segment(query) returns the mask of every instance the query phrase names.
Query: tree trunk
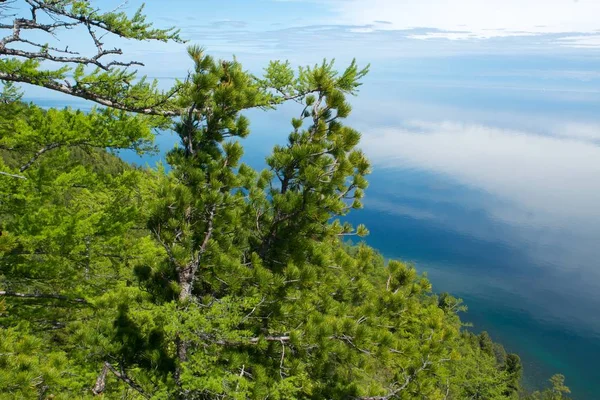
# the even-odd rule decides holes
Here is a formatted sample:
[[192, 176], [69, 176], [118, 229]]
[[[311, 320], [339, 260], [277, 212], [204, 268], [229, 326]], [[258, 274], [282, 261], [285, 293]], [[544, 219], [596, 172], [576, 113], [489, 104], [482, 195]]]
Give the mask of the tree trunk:
[[[198, 260], [191, 261], [185, 268], [178, 270], [178, 278], [180, 287], [179, 300], [180, 304], [184, 304], [191, 298], [195, 276], [198, 266]], [[175, 380], [181, 388], [181, 365], [187, 361], [188, 347], [188, 342], [182, 339], [178, 333], [176, 340], [177, 356], [179, 363], [175, 372]]]
[[[207, 228], [204, 239], [196, 256], [185, 267], [178, 270], [178, 282], [180, 286], [179, 300], [180, 304], [185, 304], [192, 297], [192, 293], [197, 271], [202, 257], [205, 252], [213, 232], [213, 227], [216, 205], [213, 205], [209, 213]], [[175, 379], [179, 387], [181, 387], [181, 365], [187, 361], [189, 344], [186, 340], [182, 339], [178, 333], [176, 340], [177, 355], [179, 363], [175, 373]]]
[[106, 385], [106, 377], [109, 370], [107, 365], [106, 362], [103, 366], [102, 370], [97, 379], [92, 391], [95, 395], [99, 395], [103, 393], [105, 389]]
[[187, 265], [182, 269], [178, 270], [178, 279], [180, 287], [179, 300], [181, 302], [185, 302], [191, 297], [192, 293], [195, 275], [198, 267], [198, 260], [194, 260]]

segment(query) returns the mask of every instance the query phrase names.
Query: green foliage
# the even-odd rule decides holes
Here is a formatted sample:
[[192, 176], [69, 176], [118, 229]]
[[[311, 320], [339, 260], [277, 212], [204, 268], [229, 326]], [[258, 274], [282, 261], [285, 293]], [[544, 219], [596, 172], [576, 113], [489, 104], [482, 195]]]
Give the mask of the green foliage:
[[68, 367], [72, 367], [63, 351], [49, 351], [40, 338], [33, 335], [24, 334], [25, 329], [22, 325], [17, 328], [2, 329], [2, 341], [0, 341], [0, 383], [0, 399], [15, 399], [46, 398], [65, 399], [69, 397], [70, 388], [73, 383], [68, 375], [60, 372], [66, 371]]
[[557, 374], [552, 376], [549, 380], [551, 387], [544, 390], [540, 392], [538, 391], [534, 392], [528, 399], [533, 400], [567, 400], [570, 398], [566, 395], [570, 394], [570, 389], [564, 384], [565, 378], [562, 374]]
[[51, 11], [53, 9], [79, 19], [85, 19], [92, 16], [94, 24], [110, 32], [122, 37], [139, 40], [157, 40], [165, 42], [172, 40], [181, 41], [179, 37], [179, 30], [174, 28], [164, 29], [159, 29], [153, 28], [151, 23], [147, 22], [143, 12], [144, 6], [142, 5], [130, 18], [125, 12], [115, 11], [99, 13], [97, 8], [93, 6], [89, 0], [57, 0], [48, 1], [41, 1], [42, 5], [49, 5]]
[[[3, 13], [0, 17], [6, 35], [2, 39], [0, 66], [0, 80], [16, 82], [24, 82], [93, 101], [108, 107], [146, 114], [172, 116], [176, 114], [175, 99], [179, 90], [178, 85], [166, 92], [158, 90], [156, 81], [148, 82], [145, 77], [140, 77], [128, 67], [142, 64], [136, 61], [120, 61], [117, 56], [123, 54], [120, 48], [104, 48], [104, 36], [109, 35], [124, 39], [143, 41], [149, 40], [180, 43], [184, 42], [175, 28], [160, 29], [147, 22], [142, 5], [131, 17], [119, 7], [106, 13], [87, 0], [29, 0], [16, 2], [15, 13]], [[71, 50], [60, 41], [60, 32], [71, 30], [89, 37], [95, 51], [88, 55]], [[23, 32], [34, 32], [27, 39], [20, 37]], [[64, 35], [67, 40], [73, 33]], [[52, 67], [53, 63], [58, 63], [57, 67]]]
[[[20, 105], [20, 102], [23, 96], [23, 92], [12, 82], [2, 82], [2, 91], [0, 94], [0, 101], [6, 105], [14, 105], [15, 107]], [[5, 120], [9, 118], [3, 118]]]
[[6, 150], [17, 153], [21, 156], [34, 156], [59, 147], [99, 148], [124, 149], [133, 149], [141, 153], [152, 149], [153, 136], [151, 131], [152, 121], [147, 117], [128, 114], [122, 111], [109, 109], [94, 109], [90, 112], [85, 113], [78, 110], [64, 109], [60, 110], [54, 109], [45, 110], [33, 105], [28, 105], [13, 113], [8, 120], [0, 126], [0, 147]]
[[[254, 399], [511, 399], [520, 397], [522, 366], [518, 356], [508, 353], [484, 332], [477, 336], [465, 330], [457, 314], [467, 308], [450, 294], [433, 295], [430, 282], [409, 263], [388, 261], [363, 242], [351, 247], [345, 237], [367, 235], [367, 228], [342, 222], [345, 215], [361, 206], [371, 165], [358, 147], [361, 134], [344, 123], [351, 111], [349, 97], [355, 94], [366, 71], [353, 62], [339, 74], [331, 61], [294, 71], [288, 63], [272, 62], [261, 79], [250, 74], [236, 61], [215, 60], [197, 47], [189, 47], [193, 68], [188, 80], [177, 84], [178, 97], [168, 105], [184, 111], [175, 121], [109, 108], [83, 112], [67, 108], [46, 110], [20, 102], [20, 92], [8, 84], [0, 96], [0, 348], [0, 398], [86, 398], [104, 394], [107, 398]], [[290, 99], [298, 104], [299, 114], [292, 121], [286, 143], [273, 149], [262, 172], [243, 164], [241, 140], [250, 133], [250, 124], [243, 111], [250, 108], [268, 109]], [[74, 82], [140, 107], [156, 98], [152, 84], [128, 84], [135, 77], [119, 70], [87, 72], [80, 66], [74, 70]], [[132, 168], [110, 152], [127, 148], [141, 153], [152, 150], [152, 128], [170, 123], [181, 142], [166, 155], [171, 171]], [[174, 39], [171, 33], [153, 30], [138, 13], [129, 20], [123, 13], [97, 14], [96, 22], [113, 33], [132, 38]], [[32, 79], [63, 79], [66, 68], [47, 74], [31, 61], [1, 60], [0, 70], [29, 74]], [[92, 12], [85, 0], [43, 3], [65, 15], [88, 15]], [[530, 395], [532, 399], [562, 399], [568, 392], [561, 375], [552, 378], [552, 389]]]

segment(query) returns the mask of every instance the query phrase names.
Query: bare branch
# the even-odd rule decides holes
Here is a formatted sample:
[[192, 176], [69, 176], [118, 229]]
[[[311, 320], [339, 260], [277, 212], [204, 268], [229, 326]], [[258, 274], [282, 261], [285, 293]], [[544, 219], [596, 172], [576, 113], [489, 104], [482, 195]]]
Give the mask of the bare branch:
[[92, 393], [96, 395], [99, 395], [103, 393], [105, 389], [106, 385], [106, 377], [109, 370], [107, 364], [109, 363], [104, 363], [102, 370], [98, 377], [94, 386], [92, 389]]
[[257, 344], [261, 339], [266, 341], [269, 342], [278, 342], [282, 343], [289, 342], [292, 338], [288, 335], [282, 335], [280, 336], [272, 336], [256, 337], [249, 339], [249, 343], [253, 344]]
[[284, 368], [285, 352], [285, 343], [282, 339], [281, 344], [282, 348], [282, 352], [280, 362], [280, 375], [281, 379], [284, 379], [284, 375], [285, 375], [284, 371], [285, 367]]
[[82, 87], [77, 87], [59, 83], [51, 79], [46, 79], [41, 81], [25, 75], [21, 75], [0, 71], [0, 80], [16, 82], [22, 82], [40, 86], [62, 93], [92, 101], [104, 106], [116, 109], [148, 115], [154, 115], [170, 117], [180, 115], [175, 111], [159, 110], [152, 106], [144, 107], [138, 107], [125, 104], [108, 98], [88, 90]]
[[0, 171], [0, 175], [8, 176], [14, 178], [26, 180], [28, 179], [24, 176], [15, 174], [11, 174], [6, 172]]
[[46, 152], [58, 147], [62, 144], [58, 143], [53, 143], [44, 147], [37, 152], [35, 154], [30, 160], [19, 169], [20, 172], [23, 172], [29, 168], [40, 156]]
[[88, 304], [87, 300], [80, 298], [71, 298], [67, 296], [55, 294], [31, 293], [22, 293], [6, 291], [0, 291], [0, 296], [8, 297], [29, 298], [48, 299], [52, 299], [63, 300], [77, 303]]
[[100, 395], [104, 392], [106, 385], [106, 376], [109, 371], [113, 373], [116, 377], [124, 382], [139, 393], [145, 398], [151, 398], [143, 389], [143, 388], [126, 375], [122, 369], [119, 373], [109, 362], [105, 362], [102, 370], [92, 390], [95, 395]]
[[[143, 66], [139, 61], [120, 61], [114, 57], [124, 54], [120, 48], [106, 49], [101, 39], [108, 33], [127, 39], [185, 42], [179, 38], [178, 31], [171, 29], [154, 29], [139, 11], [130, 19], [121, 10], [122, 4], [106, 14], [86, 7], [70, 10], [69, 5], [61, 1], [33, 0], [25, 0], [31, 10], [30, 15], [23, 15], [15, 10], [15, 15], [0, 14], [3, 19], [12, 18], [12, 23], [0, 23], [0, 29], [9, 31], [8, 35], [0, 38], [0, 56], [5, 56], [40, 61], [50, 61], [65, 64], [73, 64], [96, 67], [104, 71], [110, 71], [115, 67]], [[88, 84], [82, 86], [61, 83], [52, 71], [37, 70], [33, 73], [27, 73], [17, 70], [6, 69], [0, 73], [0, 79], [9, 81], [28, 83], [96, 102], [107, 107], [144, 114], [171, 117], [180, 114], [172, 110], [164, 111], [165, 104], [175, 93], [162, 96], [156, 92], [159, 101], [149, 101], [150, 104], [139, 106], [132, 98], [120, 99], [104, 90], [98, 93]], [[45, 33], [58, 40], [58, 32], [78, 27], [86, 29], [94, 44], [94, 53], [90, 55], [83, 55], [78, 52], [69, 50], [69, 46], [51, 46], [42, 39], [24, 38], [24, 32]], [[38, 15], [42, 11], [52, 21], [46, 22], [38, 20]]]
[[404, 376], [405, 380], [402, 385], [392, 390], [391, 392], [384, 396], [378, 396], [364, 397], [358, 399], [360, 400], [389, 400], [395, 397], [409, 385], [419, 373], [428, 368], [432, 364], [427, 357], [423, 362], [421, 366], [411, 374]]
[[249, 338], [239, 342], [229, 341], [220, 339], [216, 339], [210, 335], [206, 334], [200, 334], [201, 339], [211, 343], [223, 346], [235, 346], [256, 345], [262, 340], [270, 342], [288, 343], [292, 338], [288, 335], [270, 335], [259, 337], [255, 337]]

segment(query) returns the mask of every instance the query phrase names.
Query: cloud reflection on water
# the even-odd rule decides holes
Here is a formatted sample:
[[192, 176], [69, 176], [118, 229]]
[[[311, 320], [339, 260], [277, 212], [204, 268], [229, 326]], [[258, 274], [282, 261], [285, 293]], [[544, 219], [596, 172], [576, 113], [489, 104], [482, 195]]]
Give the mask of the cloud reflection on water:
[[[581, 323], [596, 333], [600, 333], [600, 318], [593, 317], [595, 307], [599, 306], [600, 275], [596, 260], [600, 259], [600, 250], [596, 244], [600, 230], [600, 148], [597, 144], [598, 130], [596, 125], [566, 123], [555, 126], [551, 135], [508, 129], [473, 123], [413, 121], [393, 127], [371, 129], [364, 133], [362, 146], [374, 164], [375, 174], [395, 176], [393, 188], [387, 190], [377, 182], [366, 198], [366, 206], [378, 211], [423, 222], [456, 233], [476, 247], [478, 240], [504, 246], [505, 250], [498, 252], [502, 269], [493, 271], [490, 265], [481, 265], [480, 279], [488, 288], [497, 287], [512, 293], [515, 304], [527, 304], [528, 311], [543, 318]], [[423, 171], [422, 178], [425, 182], [440, 180], [457, 188], [464, 195], [458, 198], [444, 197], [450, 191], [419, 185], [422, 198], [415, 202], [409, 199], [415, 178], [407, 180], [406, 175], [414, 175], [415, 171]], [[448, 267], [461, 277], [460, 267]], [[467, 278], [477, 282], [477, 273]], [[472, 261], [485, 264], [485, 258]], [[427, 269], [441, 268], [429, 265]], [[472, 288], [465, 292], [473, 294]], [[406, 190], [408, 197], [402, 195]]]
[[480, 125], [451, 122], [408, 121], [403, 127], [377, 129], [364, 134], [362, 146], [375, 164], [391, 167], [414, 167], [439, 173], [512, 202], [518, 208], [525, 212], [515, 219], [504, 210], [488, 210], [499, 218], [517, 224], [526, 215], [526, 224], [553, 228], [574, 225], [579, 229], [584, 225], [597, 225], [600, 221], [600, 147], [588, 140], [600, 136], [595, 129], [558, 131], [555, 137]]

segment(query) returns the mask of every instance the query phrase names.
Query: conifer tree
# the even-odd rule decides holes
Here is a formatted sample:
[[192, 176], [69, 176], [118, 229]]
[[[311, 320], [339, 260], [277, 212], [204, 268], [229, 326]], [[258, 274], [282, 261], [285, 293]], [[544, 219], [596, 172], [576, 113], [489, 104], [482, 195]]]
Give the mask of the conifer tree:
[[[299, 117], [292, 120], [293, 131], [289, 136], [287, 146], [275, 146], [273, 153], [266, 161], [275, 180], [270, 183], [267, 206], [258, 209], [259, 238], [258, 254], [269, 263], [280, 262], [295, 258], [294, 253], [303, 258], [307, 242], [321, 240], [330, 235], [351, 234], [350, 225], [330, 224], [329, 219], [346, 215], [350, 209], [361, 208], [361, 199], [367, 184], [365, 176], [369, 171], [369, 164], [362, 152], [356, 148], [361, 135], [352, 128], [343, 125], [343, 121], [350, 113], [351, 107], [346, 98], [346, 94], [355, 94], [361, 78], [367, 73], [367, 68], [360, 70], [354, 61], [339, 77], [334, 69], [334, 64], [323, 61], [323, 64], [301, 70], [295, 81], [288, 64], [274, 63], [270, 66], [272, 76], [279, 69], [277, 76], [288, 76], [288, 82], [278, 82], [287, 88], [306, 93], [301, 102], [302, 110]], [[365, 235], [365, 229], [361, 226], [358, 233]], [[302, 128], [308, 122], [309, 127]]]
[[565, 384], [565, 377], [561, 374], [555, 374], [548, 380], [552, 386], [542, 391], [538, 391], [534, 392], [531, 396], [526, 398], [533, 400], [567, 400], [570, 398], [568, 396], [571, 392], [569, 388]]
[[[66, 397], [88, 393], [96, 374], [97, 365], [101, 364], [108, 348], [115, 346], [112, 325], [117, 315], [118, 304], [133, 293], [126, 286], [133, 278], [131, 266], [148, 258], [154, 258], [157, 249], [151, 239], [139, 231], [145, 220], [141, 206], [146, 192], [141, 185], [144, 173], [131, 168], [115, 156], [106, 153], [103, 136], [115, 129], [119, 134], [109, 134], [118, 149], [119, 137], [131, 147], [130, 139], [150, 134], [149, 126], [129, 117], [130, 125], [110, 119], [102, 121], [108, 115], [103, 112], [86, 114], [69, 110], [43, 110], [31, 105], [20, 105], [10, 119], [1, 121], [4, 129], [0, 138], [3, 170], [14, 172], [0, 179], [0, 216], [2, 226], [0, 240], [0, 324], [5, 347], [0, 362], [9, 372], [7, 380], [16, 379], [3, 393], [9, 398], [21, 389], [23, 398], [54, 396]], [[62, 145], [44, 150], [48, 140], [60, 139]], [[2, 104], [0, 109], [11, 106]]]
[[[19, 0], [0, 2], [0, 30], [4, 31], [0, 41], [0, 79], [4, 81], [21, 82], [40, 86], [55, 91], [92, 101], [107, 107], [139, 113], [172, 116], [178, 114], [173, 102], [179, 90], [178, 85], [166, 92], [158, 91], [156, 81], [150, 83], [143, 77], [139, 78], [130, 67], [144, 65], [138, 61], [118, 59], [124, 53], [119, 47], [107, 48], [105, 36], [127, 39], [169, 42], [183, 42], [176, 28], [158, 29], [147, 22], [141, 6], [131, 17], [121, 9], [123, 5], [109, 11], [102, 11], [89, 0]], [[71, 43], [64, 44], [61, 40], [75, 34], [88, 38], [92, 50], [86, 54]], [[50, 67], [58, 64], [57, 68]]]

